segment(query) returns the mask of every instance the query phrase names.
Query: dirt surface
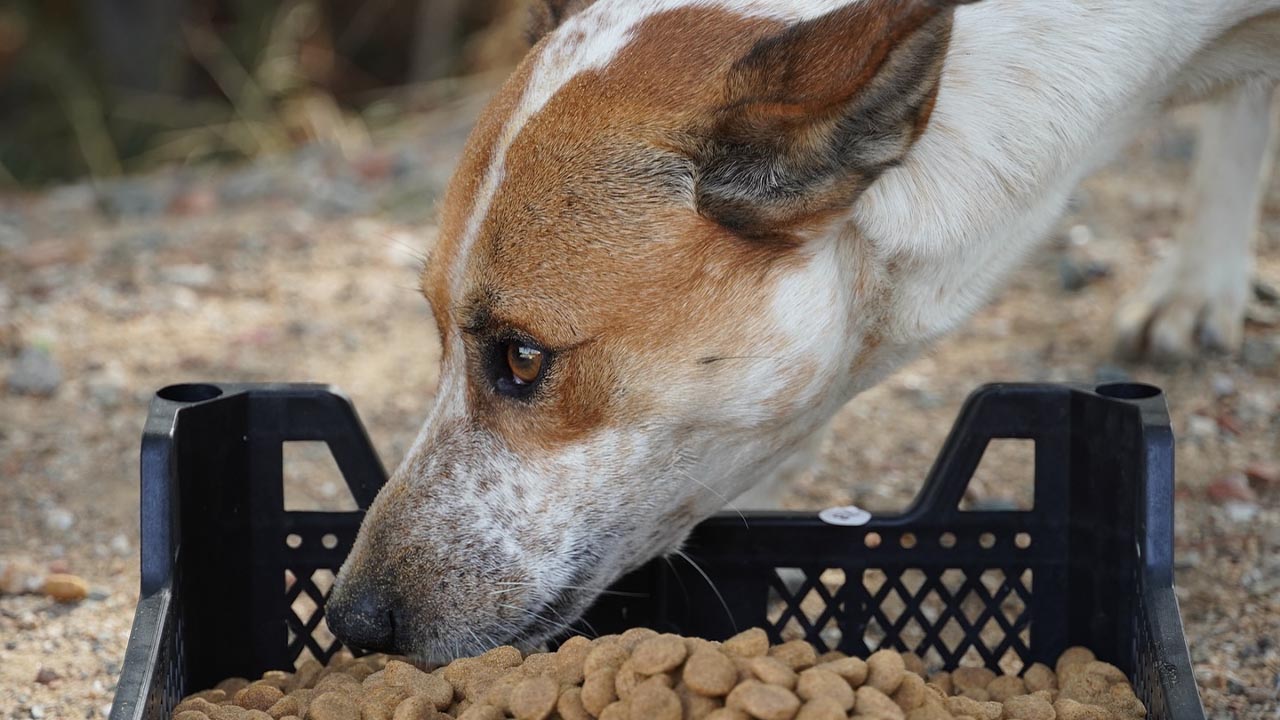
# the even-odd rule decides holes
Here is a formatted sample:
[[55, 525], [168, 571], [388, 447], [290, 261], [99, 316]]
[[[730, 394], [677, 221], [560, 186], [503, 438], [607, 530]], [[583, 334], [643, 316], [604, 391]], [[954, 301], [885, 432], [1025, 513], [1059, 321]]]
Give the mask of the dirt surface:
[[[406, 122], [402, 132], [346, 157], [319, 146], [232, 170], [182, 170], [101, 186], [70, 186], [35, 195], [0, 196], [0, 561], [11, 574], [69, 571], [88, 580], [89, 596], [63, 606], [38, 593], [0, 596], [0, 718], [105, 717], [121, 664], [137, 593], [138, 442], [151, 392], [168, 383], [205, 380], [334, 382], [350, 393], [389, 467], [403, 454], [430, 406], [438, 349], [428, 307], [414, 290], [420, 256], [433, 242], [432, 211], [477, 104], [473, 101]], [[1194, 136], [1194, 109], [1164, 122], [1109, 169], [1083, 186], [1057, 240], [1032, 257], [1003, 293], [959, 333], [841, 411], [821, 464], [787, 498], [794, 508], [852, 502], [881, 511], [904, 506], [916, 490], [966, 394], [991, 380], [1084, 381], [1134, 378], [1166, 388], [1178, 441], [1177, 583], [1199, 685], [1210, 717], [1274, 718], [1280, 706], [1280, 434], [1280, 305], [1257, 300], [1245, 354], [1173, 369], [1117, 364], [1109, 355], [1110, 316], [1118, 300], [1168, 248]], [[302, 453], [289, 493], [296, 507], [347, 507], [339, 480], [322, 472], [323, 457]], [[971, 493], [973, 502], [1018, 505], [1025, 455], [1014, 454], [983, 467]], [[1280, 287], [1280, 183], [1272, 182], [1260, 238], [1259, 278]]]

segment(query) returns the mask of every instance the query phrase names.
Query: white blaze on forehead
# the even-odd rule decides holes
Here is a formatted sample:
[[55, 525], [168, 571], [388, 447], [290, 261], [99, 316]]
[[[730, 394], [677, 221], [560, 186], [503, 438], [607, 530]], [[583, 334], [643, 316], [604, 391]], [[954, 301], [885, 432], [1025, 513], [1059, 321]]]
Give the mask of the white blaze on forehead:
[[558, 91], [579, 74], [606, 67], [632, 40], [634, 28], [646, 19], [660, 13], [684, 8], [719, 9], [749, 17], [762, 17], [788, 22], [810, 19], [861, 0], [835, 0], [600, 0], [568, 20], [546, 40], [521, 99], [495, 140], [489, 163], [464, 230], [452, 275], [452, 291], [455, 298], [461, 296], [466, 263], [504, 177], [507, 152], [529, 120], [543, 108]]

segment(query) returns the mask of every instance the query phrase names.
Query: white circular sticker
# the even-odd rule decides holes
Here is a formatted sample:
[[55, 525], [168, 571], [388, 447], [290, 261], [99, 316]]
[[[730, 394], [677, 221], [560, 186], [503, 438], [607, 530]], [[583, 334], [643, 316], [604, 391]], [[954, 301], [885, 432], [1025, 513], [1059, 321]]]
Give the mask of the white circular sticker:
[[839, 526], [860, 526], [866, 524], [872, 518], [871, 513], [859, 507], [850, 505], [851, 506], [830, 507], [819, 512], [819, 518], [826, 523]]

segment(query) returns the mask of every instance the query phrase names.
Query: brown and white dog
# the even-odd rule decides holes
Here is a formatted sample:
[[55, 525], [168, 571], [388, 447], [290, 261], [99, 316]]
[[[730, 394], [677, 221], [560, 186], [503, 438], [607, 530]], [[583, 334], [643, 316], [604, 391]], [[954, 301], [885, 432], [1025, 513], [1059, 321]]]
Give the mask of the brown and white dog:
[[1267, 132], [1267, 97], [1280, 72], [1280, 0], [984, 0], [540, 0], [541, 37], [477, 123], [445, 200], [438, 242], [421, 281], [441, 335], [444, 361], [434, 407], [408, 456], [373, 504], [328, 603], [331, 628], [352, 644], [440, 660], [511, 642], [535, 644], [578, 616], [611, 581], [650, 558], [676, 550], [695, 524], [796, 458], [845, 402], [966, 319], [1049, 230], [1080, 179], [1109, 158], [1164, 104], [1219, 95], [1196, 174], [1192, 219], [1182, 236], [1182, 253], [1120, 316], [1123, 342], [1176, 354], [1191, 352], [1200, 340], [1227, 347], [1238, 345]]

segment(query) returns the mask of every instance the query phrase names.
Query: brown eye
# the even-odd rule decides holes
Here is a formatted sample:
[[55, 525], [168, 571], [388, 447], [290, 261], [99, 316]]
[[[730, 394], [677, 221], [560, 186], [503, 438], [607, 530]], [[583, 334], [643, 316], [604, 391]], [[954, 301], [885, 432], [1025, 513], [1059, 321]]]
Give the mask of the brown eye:
[[507, 346], [507, 360], [513, 382], [519, 385], [528, 385], [534, 383], [540, 378], [543, 367], [544, 356], [542, 351], [519, 342], [509, 342]]

